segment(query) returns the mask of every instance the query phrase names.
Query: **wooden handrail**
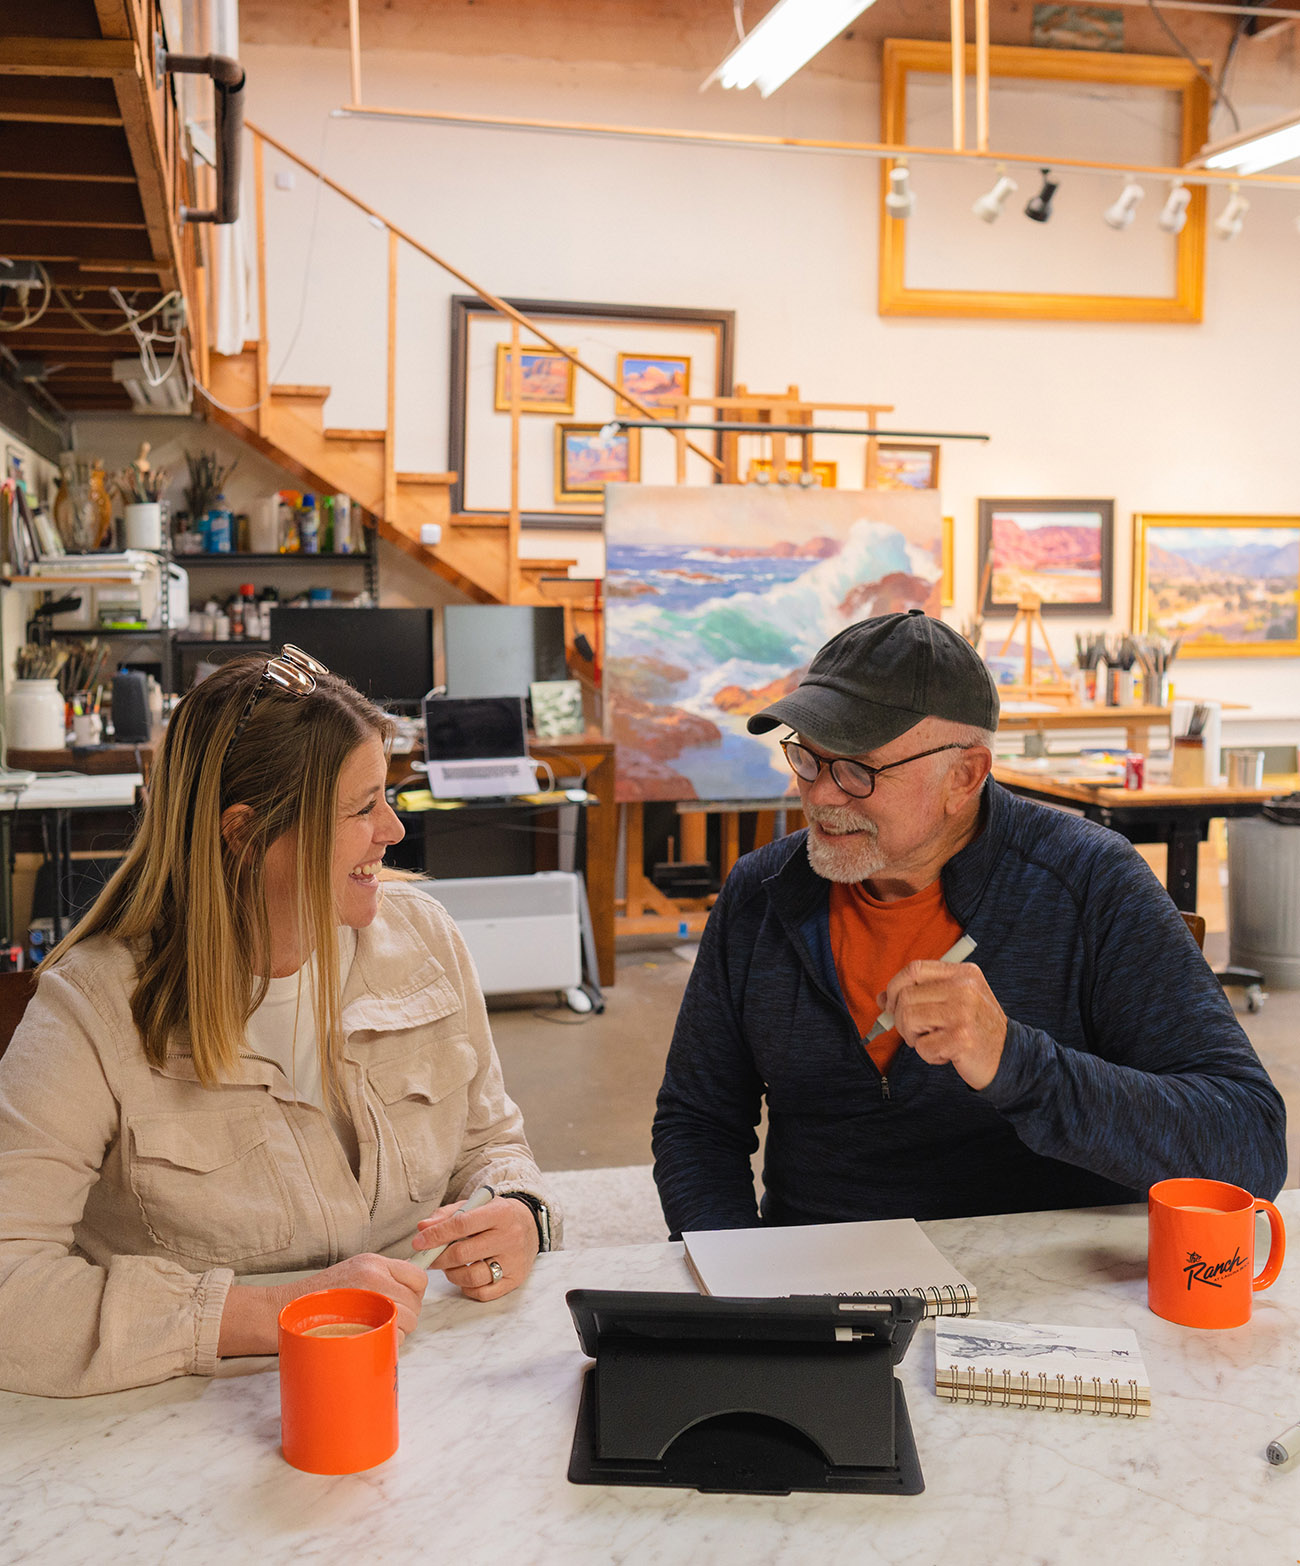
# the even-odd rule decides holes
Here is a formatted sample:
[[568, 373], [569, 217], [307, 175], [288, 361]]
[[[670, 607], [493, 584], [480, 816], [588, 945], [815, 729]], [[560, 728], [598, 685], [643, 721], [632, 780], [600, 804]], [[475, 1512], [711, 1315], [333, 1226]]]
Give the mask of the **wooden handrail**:
[[[264, 142], [289, 159], [385, 228], [467, 287], [499, 314], [516, 323], [551, 349], [573, 362], [575, 366], [634, 407], [643, 417], [654, 418], [654, 411], [629, 390], [619, 386], [582, 360], [576, 352], [564, 347], [545, 332], [540, 325], [505, 301], [479, 285], [453, 265], [325, 173], [256, 125], [245, 120], [245, 126], [258, 142]], [[717, 472], [722, 473], [723, 465], [714, 455], [688, 441], [689, 449], [704, 460]]]

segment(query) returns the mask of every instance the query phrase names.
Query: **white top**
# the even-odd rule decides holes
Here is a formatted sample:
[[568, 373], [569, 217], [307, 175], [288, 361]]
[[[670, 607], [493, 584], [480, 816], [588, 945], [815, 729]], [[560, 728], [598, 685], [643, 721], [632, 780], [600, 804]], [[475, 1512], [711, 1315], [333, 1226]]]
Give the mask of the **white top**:
[[[266, 998], [247, 1020], [246, 1039], [251, 1052], [278, 1065], [292, 1086], [297, 1101], [309, 1103], [325, 1112], [355, 1168], [356, 1135], [349, 1119], [327, 1102], [320, 1065], [314, 1002], [316, 963], [314, 955], [296, 973], [270, 979]], [[356, 931], [347, 927], [339, 927], [339, 970], [340, 990], [346, 984], [357, 947]]]

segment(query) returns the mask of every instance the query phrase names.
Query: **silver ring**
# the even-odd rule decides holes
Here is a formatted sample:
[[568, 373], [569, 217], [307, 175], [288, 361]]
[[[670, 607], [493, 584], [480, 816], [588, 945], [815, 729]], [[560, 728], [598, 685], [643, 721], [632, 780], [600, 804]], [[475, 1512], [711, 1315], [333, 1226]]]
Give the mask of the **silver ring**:
[[496, 1284], [500, 1282], [504, 1274], [504, 1270], [499, 1262], [495, 1259], [490, 1258], [485, 1261], [491, 1275], [491, 1283]]

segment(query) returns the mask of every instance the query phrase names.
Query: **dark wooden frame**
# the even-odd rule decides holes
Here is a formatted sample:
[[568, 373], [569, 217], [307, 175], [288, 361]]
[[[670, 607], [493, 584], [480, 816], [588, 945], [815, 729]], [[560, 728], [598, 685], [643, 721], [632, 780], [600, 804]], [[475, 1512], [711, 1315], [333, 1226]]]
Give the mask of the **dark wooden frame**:
[[[735, 311], [512, 298], [505, 302], [544, 326], [554, 326], [556, 340], [563, 342], [566, 324], [583, 321], [604, 325], [627, 322], [631, 341], [637, 325], [648, 324], [712, 328], [717, 336], [717, 384], [712, 395], [729, 397], [733, 391]], [[471, 316], [497, 313], [478, 296], [451, 296], [450, 372], [448, 466], [458, 475], [451, 489], [450, 503], [453, 514], [464, 512], [469, 320]], [[524, 512], [520, 524], [527, 527], [598, 529], [604, 524], [600, 513], [583, 515], [570, 512]], [[714, 436], [714, 453], [721, 457], [721, 436]], [[470, 515], [491, 515], [495, 512], [477, 511]], [[610, 393], [610, 418], [615, 394]]]
[[[982, 581], [991, 543], [992, 516], [997, 511], [1078, 513], [1101, 516], [1100, 598], [1095, 601], [1072, 603], [1041, 603], [1041, 614], [1056, 617], [1111, 614], [1113, 599], [1113, 559], [1114, 501], [1098, 499], [1021, 499], [1005, 498], [979, 499], [977, 579]], [[983, 604], [977, 611], [986, 616], [1013, 615], [1018, 604], [1010, 601], [995, 601], [993, 593], [993, 573], [990, 571]]]

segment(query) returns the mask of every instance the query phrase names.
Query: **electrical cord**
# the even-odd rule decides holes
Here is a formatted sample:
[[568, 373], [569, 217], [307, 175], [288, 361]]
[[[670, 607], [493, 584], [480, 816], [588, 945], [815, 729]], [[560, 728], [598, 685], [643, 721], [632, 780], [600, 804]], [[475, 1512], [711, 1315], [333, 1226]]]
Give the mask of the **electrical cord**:
[[126, 312], [127, 318], [122, 324], [109, 328], [98, 327], [79, 312], [64, 289], [58, 285], [53, 285], [53, 291], [61, 304], [86, 331], [99, 336], [112, 336], [127, 332], [157, 314], [182, 297], [179, 291], [172, 290], [147, 310], [135, 312], [127, 305], [117, 289], [111, 290], [121, 308]]
[[[32, 262], [42, 278], [43, 290], [41, 303], [34, 313], [30, 311], [25, 300], [23, 301], [24, 319], [12, 324], [0, 323], [0, 331], [14, 332], [26, 329], [37, 323], [44, 315], [50, 304], [53, 286], [47, 270], [41, 262]], [[9, 282], [8, 285], [17, 289], [25, 285]], [[0, 275], [0, 285], [7, 282]]]
[[[1147, 0], [1148, 8], [1167, 36], [1182, 56], [1190, 63], [1197, 74], [1208, 86], [1213, 96], [1215, 107], [1221, 102], [1232, 118], [1234, 132], [1240, 131], [1240, 120], [1233, 104], [1223, 89], [1223, 80], [1226, 75], [1227, 65], [1217, 82], [1204, 68], [1165, 19], [1155, 0]], [[1230, 53], [1228, 63], [1232, 63]]]

